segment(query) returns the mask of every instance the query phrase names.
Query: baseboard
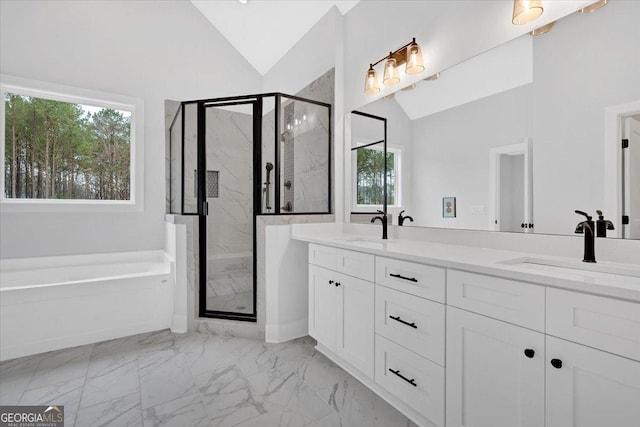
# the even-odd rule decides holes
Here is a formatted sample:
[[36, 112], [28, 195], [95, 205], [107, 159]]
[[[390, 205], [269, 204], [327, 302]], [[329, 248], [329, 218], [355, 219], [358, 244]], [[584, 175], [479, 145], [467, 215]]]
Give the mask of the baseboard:
[[175, 313], [172, 317], [171, 327], [171, 331], [175, 333], [184, 333], [188, 332], [188, 319], [186, 315], [175, 315]]
[[269, 343], [280, 343], [303, 337], [308, 335], [308, 319], [307, 318], [282, 324], [266, 325], [265, 332], [265, 341]]

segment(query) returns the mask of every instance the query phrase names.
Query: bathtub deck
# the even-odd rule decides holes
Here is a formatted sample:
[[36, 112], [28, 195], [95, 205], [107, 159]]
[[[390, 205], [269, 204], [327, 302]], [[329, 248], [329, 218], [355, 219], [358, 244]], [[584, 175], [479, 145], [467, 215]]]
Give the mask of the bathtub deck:
[[177, 335], [165, 330], [16, 359], [0, 363], [0, 404], [56, 404], [65, 406], [66, 427], [103, 426], [257, 426], [261, 427], [282, 426], [414, 426], [406, 418], [314, 349], [315, 341], [308, 337], [281, 344], [267, 344], [253, 340], [198, 334]]

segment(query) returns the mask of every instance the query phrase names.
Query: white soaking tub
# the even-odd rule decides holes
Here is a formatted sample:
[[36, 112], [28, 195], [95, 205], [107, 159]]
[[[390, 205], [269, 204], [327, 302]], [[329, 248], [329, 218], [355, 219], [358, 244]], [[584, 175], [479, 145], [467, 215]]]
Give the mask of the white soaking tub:
[[131, 252], [15, 259], [0, 259], [0, 361], [23, 356], [166, 328], [170, 326], [173, 307], [174, 268], [173, 261], [162, 251]]

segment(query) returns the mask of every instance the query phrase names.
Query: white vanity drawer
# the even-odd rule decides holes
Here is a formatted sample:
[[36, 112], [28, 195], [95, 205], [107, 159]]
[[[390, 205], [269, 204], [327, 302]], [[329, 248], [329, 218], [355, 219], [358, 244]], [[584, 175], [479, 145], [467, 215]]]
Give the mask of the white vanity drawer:
[[376, 283], [418, 296], [440, 302], [445, 302], [445, 268], [436, 267], [381, 257], [376, 257]]
[[372, 282], [374, 281], [374, 256], [370, 254], [346, 250], [341, 249], [337, 249], [337, 266], [336, 270], [339, 272], [366, 280]]
[[444, 366], [445, 362], [445, 309], [444, 305], [408, 294], [387, 288], [383, 286], [375, 285], [375, 329], [376, 333], [405, 347], [424, 357]]
[[444, 368], [376, 334], [375, 380], [381, 387], [418, 412], [436, 426], [444, 427], [444, 411], [445, 375]]
[[309, 255], [309, 263], [312, 264], [329, 269], [336, 270], [337, 249], [332, 247], [324, 246], [310, 243], [308, 255]]
[[640, 304], [603, 297], [556, 289], [548, 288], [546, 298], [546, 328], [547, 334], [570, 340], [640, 361]]
[[455, 270], [447, 270], [447, 304], [511, 323], [539, 331], [544, 332], [545, 318], [545, 287], [512, 280]]

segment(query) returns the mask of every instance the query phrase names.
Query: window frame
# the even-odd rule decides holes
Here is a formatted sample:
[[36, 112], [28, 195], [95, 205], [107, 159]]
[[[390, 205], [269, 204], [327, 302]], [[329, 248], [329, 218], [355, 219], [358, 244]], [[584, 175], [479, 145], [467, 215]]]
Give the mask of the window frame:
[[[0, 95], [2, 99], [0, 106], [0, 163], [4, 171], [0, 175], [0, 212], [129, 212], [142, 211], [144, 207], [144, 103], [142, 99], [112, 94], [108, 93], [4, 75], [0, 75]], [[7, 92], [13, 94], [112, 109], [131, 113], [130, 136], [130, 189], [129, 200], [59, 199], [39, 199], [5, 198], [5, 134], [6, 130], [5, 121], [6, 117], [5, 96]]]
[[[395, 157], [395, 197], [394, 204], [388, 204], [387, 208], [402, 209], [402, 167], [403, 147], [398, 145], [391, 145], [387, 144], [387, 153], [393, 153]], [[357, 156], [352, 154], [352, 171], [351, 175], [352, 194], [351, 211], [354, 213], [369, 213], [373, 210], [382, 209], [382, 204], [357, 204]], [[376, 146], [366, 147], [369, 149], [383, 151], [382, 144], [380, 147]], [[356, 147], [365, 145], [369, 142], [363, 141], [357, 141]]]

